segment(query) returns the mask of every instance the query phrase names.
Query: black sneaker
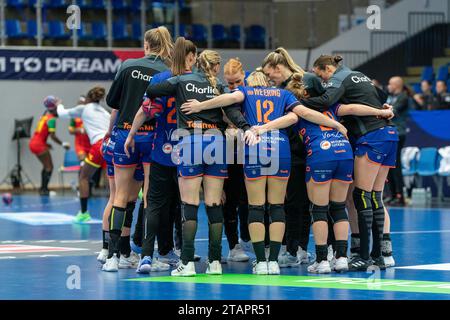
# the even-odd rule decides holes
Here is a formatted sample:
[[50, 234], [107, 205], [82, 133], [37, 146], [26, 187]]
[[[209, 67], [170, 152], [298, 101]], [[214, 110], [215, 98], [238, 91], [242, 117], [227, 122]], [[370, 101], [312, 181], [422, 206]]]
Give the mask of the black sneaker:
[[385, 270], [386, 268], [385, 261], [384, 263], [384, 259], [381, 255], [380, 257], [376, 258], [371, 257], [372, 264], [377, 267], [381, 270]]
[[351, 260], [350, 261], [348, 265], [349, 269], [348, 271], [367, 271], [368, 268], [372, 265], [370, 261], [362, 259], [361, 257], [356, 257]]

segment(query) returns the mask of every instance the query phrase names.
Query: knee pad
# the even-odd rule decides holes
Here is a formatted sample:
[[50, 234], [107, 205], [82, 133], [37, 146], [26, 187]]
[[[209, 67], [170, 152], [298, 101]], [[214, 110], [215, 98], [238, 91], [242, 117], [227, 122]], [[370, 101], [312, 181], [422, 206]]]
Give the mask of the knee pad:
[[270, 219], [270, 223], [280, 222], [281, 223], [285, 223], [286, 221], [285, 213], [283, 204], [270, 204], [269, 207]]
[[335, 202], [331, 201], [330, 203], [329, 210], [329, 216], [331, 217], [331, 221], [333, 224], [344, 221], [348, 221], [348, 217], [346, 209], [346, 205], [345, 202]]
[[372, 203], [371, 194], [373, 193], [365, 191], [356, 187], [355, 188], [353, 192], [353, 198], [356, 210], [359, 212], [366, 210], [372, 210]]
[[375, 211], [376, 210], [383, 210], [384, 213], [384, 205], [382, 197], [382, 191], [372, 191], [371, 196], [372, 209]]
[[110, 231], [121, 231], [124, 225], [126, 213], [126, 209], [113, 206], [110, 217], [109, 218]]
[[264, 224], [265, 207], [264, 205], [260, 206], [249, 205], [248, 222], [248, 224], [255, 223], [260, 223]]
[[124, 226], [124, 227], [131, 228], [133, 219], [133, 212], [135, 208], [136, 204], [136, 202], [129, 202], [127, 203], [126, 212]]
[[313, 204], [311, 204], [310, 211], [312, 219], [312, 223], [319, 222], [319, 221], [328, 222], [328, 206], [320, 206]]
[[182, 222], [191, 221], [198, 221], [198, 206], [185, 203], [182, 203], [181, 206], [181, 210]]
[[215, 205], [213, 206], [206, 206], [206, 211], [208, 218], [209, 223], [212, 224], [223, 223], [224, 219], [223, 212], [223, 206], [221, 205]]

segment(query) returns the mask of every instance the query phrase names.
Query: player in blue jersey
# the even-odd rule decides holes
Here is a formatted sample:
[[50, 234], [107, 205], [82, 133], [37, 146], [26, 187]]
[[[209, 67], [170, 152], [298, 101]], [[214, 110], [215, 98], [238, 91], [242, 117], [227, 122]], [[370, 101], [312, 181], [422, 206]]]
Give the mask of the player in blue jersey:
[[[289, 140], [285, 130], [263, 133], [257, 148], [246, 146], [244, 168], [249, 206], [249, 230], [256, 257], [256, 262], [253, 269], [254, 274], [280, 274], [279, 266], [277, 261], [285, 229], [285, 223], [284, 202], [291, 164]], [[302, 111], [303, 117], [318, 124], [329, 126], [346, 132], [345, 128], [338, 122], [319, 113], [301, 106], [293, 94], [283, 89], [271, 88], [267, 78], [261, 70], [257, 70], [248, 77], [248, 87], [240, 87], [232, 93], [223, 95], [207, 101], [201, 102], [192, 100], [182, 106], [182, 109], [187, 115], [205, 110], [237, 103], [242, 103], [242, 111], [249, 124], [254, 126], [263, 125], [284, 116], [287, 110], [298, 106]], [[265, 227], [264, 222], [265, 202], [268, 202], [271, 221], [270, 228], [270, 253], [267, 263], [264, 248]], [[296, 117], [292, 123], [298, 122]]]
[[[137, 271], [139, 273], [145, 273], [168, 270], [163, 264], [177, 265], [179, 258], [173, 250], [173, 224], [177, 226], [177, 231], [181, 231], [180, 197], [177, 179], [177, 168], [171, 157], [172, 151], [177, 142], [172, 139], [172, 135], [177, 128], [175, 97], [160, 97], [153, 100], [151, 105], [161, 112], [157, 118], [152, 149], [152, 166], [149, 179], [149, 190], [147, 194], [148, 208], [145, 209], [145, 228], [141, 258]], [[134, 138], [138, 129], [147, 118], [142, 107], [136, 115], [125, 146], [126, 150], [134, 148]], [[177, 58], [173, 60], [172, 71], [165, 71], [154, 76], [150, 84], [160, 83], [172, 77], [178, 63]], [[187, 70], [191, 70], [196, 61], [196, 54], [189, 54], [184, 60]], [[158, 235], [158, 243], [159, 259], [153, 259], [155, 235]], [[181, 248], [180, 232], [177, 232], [178, 248]]]
[[[105, 263], [108, 255], [109, 229], [109, 219], [114, 200], [116, 188], [114, 178], [114, 168], [113, 159], [115, 143], [116, 130], [113, 128], [110, 135], [102, 144], [101, 153], [107, 165], [107, 174], [109, 185], [109, 191], [110, 193], [107, 205], [105, 207], [103, 214], [102, 232], [103, 244], [102, 249], [97, 258], [98, 261], [103, 264]], [[119, 249], [121, 256], [119, 260], [118, 268], [132, 268], [137, 262], [138, 258], [136, 253], [132, 251], [128, 252], [125, 248], [124, 243], [129, 240], [130, 232], [130, 228], [125, 226], [122, 230], [121, 237], [119, 241]], [[144, 174], [142, 164], [139, 164], [136, 168], [134, 175], [134, 180], [141, 182], [144, 180]], [[130, 202], [136, 202], [136, 197], [134, 191], [130, 197]], [[131, 221], [127, 221], [126, 225], [131, 225]], [[113, 113], [118, 111], [112, 110]], [[139, 210], [142, 210], [141, 205]], [[131, 217], [129, 214], [128, 219]]]
[[[316, 262], [307, 268], [309, 273], [330, 273], [332, 269], [338, 272], [348, 271], [347, 249], [348, 245], [348, 219], [346, 211], [345, 202], [349, 186], [353, 180], [353, 152], [349, 141], [339, 132], [329, 127], [317, 125], [308, 121], [301, 116], [301, 111], [298, 106], [294, 106], [289, 114], [282, 118], [255, 129], [264, 132], [269, 129], [285, 128], [293, 123], [299, 115], [302, 119], [298, 123], [297, 127], [307, 151], [306, 168], [306, 180], [308, 193], [311, 203], [311, 214], [313, 222], [313, 229], [316, 246]], [[294, 74], [287, 89], [295, 93], [299, 99], [320, 95], [324, 90], [319, 78], [312, 74], [306, 73], [304, 75]], [[389, 118], [393, 116], [392, 110], [381, 110], [362, 105], [342, 105], [336, 104], [323, 113], [329, 117], [337, 120], [336, 115], [343, 116], [349, 115], [370, 116]], [[335, 239], [336, 256], [331, 263], [327, 260], [328, 221], [330, 220], [333, 224]]]

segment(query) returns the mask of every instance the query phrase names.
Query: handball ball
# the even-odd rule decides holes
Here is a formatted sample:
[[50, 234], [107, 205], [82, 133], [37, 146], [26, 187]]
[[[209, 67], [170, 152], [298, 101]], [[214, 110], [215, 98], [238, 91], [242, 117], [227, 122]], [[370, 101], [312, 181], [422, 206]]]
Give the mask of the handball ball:
[[52, 95], [48, 96], [44, 99], [44, 106], [48, 109], [52, 110], [57, 108], [57, 98], [54, 96], [50, 96]]
[[2, 196], [3, 203], [6, 205], [10, 205], [12, 203], [13, 199], [12, 194], [10, 193], [4, 193]]

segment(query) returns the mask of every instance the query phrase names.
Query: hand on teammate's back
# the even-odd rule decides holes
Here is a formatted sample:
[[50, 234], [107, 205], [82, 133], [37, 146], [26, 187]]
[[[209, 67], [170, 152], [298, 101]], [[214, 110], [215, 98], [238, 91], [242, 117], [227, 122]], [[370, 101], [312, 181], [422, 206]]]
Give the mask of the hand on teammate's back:
[[197, 113], [201, 111], [200, 104], [201, 103], [197, 100], [195, 99], [191, 99], [182, 104], [181, 109], [182, 112], [188, 114], [188, 115], [191, 114]]

